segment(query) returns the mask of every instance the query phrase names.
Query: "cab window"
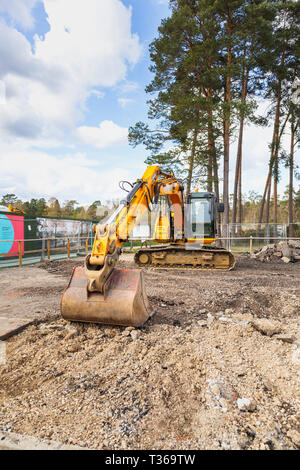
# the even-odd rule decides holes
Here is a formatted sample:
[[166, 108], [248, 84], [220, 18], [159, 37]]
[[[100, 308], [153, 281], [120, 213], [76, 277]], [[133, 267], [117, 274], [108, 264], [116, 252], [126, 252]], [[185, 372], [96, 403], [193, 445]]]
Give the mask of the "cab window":
[[211, 209], [211, 201], [208, 199], [193, 198], [191, 201], [191, 230], [193, 236], [211, 236], [211, 226], [212, 222]]

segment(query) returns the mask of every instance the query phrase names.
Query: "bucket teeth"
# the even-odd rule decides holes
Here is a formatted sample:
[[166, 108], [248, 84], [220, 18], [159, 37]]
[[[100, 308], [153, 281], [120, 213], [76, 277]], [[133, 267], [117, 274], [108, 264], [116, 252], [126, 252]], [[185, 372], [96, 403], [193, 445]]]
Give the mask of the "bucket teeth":
[[150, 308], [144, 287], [143, 274], [140, 270], [128, 270], [114, 269], [107, 281], [105, 285], [103, 294], [98, 292], [88, 292], [87, 287], [87, 281], [84, 268], [78, 267], [73, 270], [69, 284], [62, 297], [61, 304], [61, 312], [64, 319], [82, 322], [91, 322], [105, 324], [129, 326], [139, 326], [143, 325], [150, 315]]

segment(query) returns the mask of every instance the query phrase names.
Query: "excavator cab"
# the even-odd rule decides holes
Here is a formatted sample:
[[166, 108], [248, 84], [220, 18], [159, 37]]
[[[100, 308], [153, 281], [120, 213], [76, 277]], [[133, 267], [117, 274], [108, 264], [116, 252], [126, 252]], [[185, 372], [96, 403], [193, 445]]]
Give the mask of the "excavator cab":
[[[193, 192], [188, 197], [187, 203], [181, 208], [184, 215], [184, 234], [183, 238], [189, 243], [194, 242], [201, 244], [210, 244], [215, 241], [217, 229], [216, 224], [216, 211], [222, 212], [222, 205], [217, 203], [215, 194], [208, 192]], [[168, 243], [175, 240], [174, 233], [174, 216], [173, 209], [168, 196], [160, 196], [154, 215], [155, 224], [152, 239], [157, 242], [163, 242]]]
[[217, 206], [215, 194], [207, 192], [194, 192], [189, 195], [185, 211], [185, 238], [190, 242], [199, 242], [203, 244], [210, 244], [215, 240], [216, 234], [216, 208]]

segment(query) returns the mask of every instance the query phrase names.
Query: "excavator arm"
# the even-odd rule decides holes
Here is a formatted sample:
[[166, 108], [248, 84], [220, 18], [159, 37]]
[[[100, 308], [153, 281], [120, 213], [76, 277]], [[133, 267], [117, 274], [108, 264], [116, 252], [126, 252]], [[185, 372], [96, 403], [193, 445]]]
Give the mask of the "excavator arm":
[[183, 188], [181, 184], [172, 173], [168, 174], [161, 171], [159, 166], [149, 166], [142, 177], [134, 183], [126, 198], [119, 206], [106, 223], [98, 224], [95, 229], [95, 236], [91, 255], [85, 258], [84, 268], [78, 267], [74, 268], [69, 284], [62, 297], [61, 304], [62, 316], [68, 320], [132, 326], [141, 326], [151, 314], [150, 308], [144, 287], [142, 270], [119, 269], [115, 267], [120, 255], [123, 243], [127, 241], [132, 231], [147, 209], [151, 211], [151, 206], [157, 203], [159, 195], [164, 194], [172, 195], [172, 204], [177, 201], [179, 209], [176, 213], [176, 224], [182, 228], [183, 218]]
[[103, 293], [105, 284], [116, 264], [120, 255], [122, 246], [127, 240], [136, 225], [140, 220], [145, 212], [151, 209], [151, 205], [157, 201], [159, 195], [164, 194], [168, 194], [172, 200], [174, 207], [178, 207], [177, 216], [180, 226], [180, 217], [182, 226], [182, 194], [183, 188], [172, 173], [168, 174], [161, 171], [159, 166], [149, 166], [141, 179], [137, 180], [132, 187], [125, 200], [121, 202], [119, 206], [106, 223], [97, 225], [95, 231], [95, 237], [91, 255], [88, 255], [85, 260], [85, 272], [87, 279], [87, 288], [89, 292], [99, 292]]

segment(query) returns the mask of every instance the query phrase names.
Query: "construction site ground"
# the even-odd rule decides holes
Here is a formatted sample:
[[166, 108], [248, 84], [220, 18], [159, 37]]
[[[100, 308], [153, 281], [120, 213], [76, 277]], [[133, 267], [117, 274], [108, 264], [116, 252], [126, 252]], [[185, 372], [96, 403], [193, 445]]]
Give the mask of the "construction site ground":
[[[300, 341], [299, 324], [300, 302], [300, 262], [284, 264], [281, 260], [263, 263], [245, 256], [238, 256], [235, 271], [219, 272], [176, 269], [144, 269], [145, 286], [154, 315], [143, 327], [138, 329], [90, 324], [69, 323], [61, 318], [59, 312], [60, 297], [68, 281], [74, 265], [82, 265], [83, 259], [46, 262], [42, 264], [1, 270], [0, 322], [12, 320], [23, 325], [23, 330], [2, 342], [6, 347], [6, 361], [0, 357], [0, 432], [9, 432], [92, 449], [295, 449], [300, 447], [299, 405]], [[133, 255], [126, 254], [121, 257], [119, 265], [125, 268], [134, 267]]]

